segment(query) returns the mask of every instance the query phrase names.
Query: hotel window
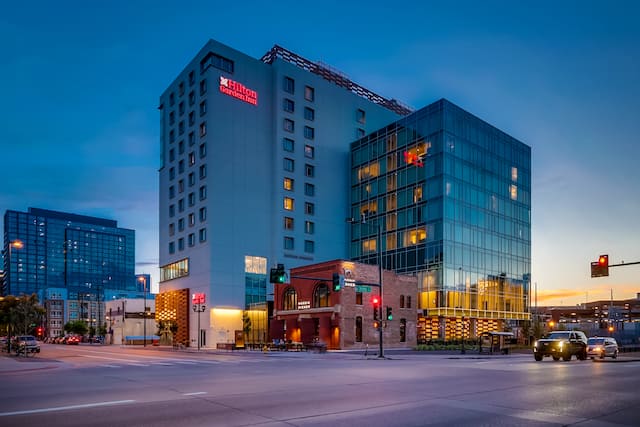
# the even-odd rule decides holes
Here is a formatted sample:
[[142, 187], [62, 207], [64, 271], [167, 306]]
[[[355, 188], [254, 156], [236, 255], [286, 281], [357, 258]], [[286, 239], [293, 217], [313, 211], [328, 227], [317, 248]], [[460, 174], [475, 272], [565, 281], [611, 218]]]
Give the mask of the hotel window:
[[366, 254], [367, 253], [371, 253], [376, 251], [376, 239], [370, 239], [368, 240], [363, 240], [362, 243], [362, 252]]
[[179, 193], [182, 193], [184, 190], [184, 180], [182, 179], [178, 181], [178, 189]]
[[185, 86], [184, 82], [180, 82], [179, 85], [178, 91], [180, 96], [184, 95], [185, 90]]
[[510, 188], [510, 198], [513, 200], [517, 200], [517, 186], [515, 185], [511, 185]]
[[169, 189], [169, 198], [171, 199], [175, 197], [175, 188], [174, 186], [170, 186]]
[[287, 138], [283, 138], [283, 142], [282, 140], [283, 146], [283, 150], [289, 152], [293, 152], [294, 150], [294, 140]]
[[185, 164], [184, 160], [180, 160], [178, 163], [178, 173], [183, 173], [185, 170]]
[[170, 149], [169, 152], [169, 161], [172, 162], [175, 160], [175, 151], [174, 149]]
[[207, 89], [207, 83], [206, 79], [203, 79], [200, 83], [200, 95], [202, 95], [206, 93]]
[[314, 147], [307, 145], [305, 145], [305, 149], [304, 151], [305, 157], [312, 159], [313, 159], [315, 155], [315, 151]]
[[315, 196], [315, 187], [314, 185], [309, 183], [305, 183], [305, 195], [310, 197]]
[[283, 161], [283, 167], [285, 171], [292, 172], [294, 171], [294, 160], [289, 158], [284, 158]]
[[172, 180], [175, 178], [175, 168], [173, 167], [172, 166], [169, 170], [169, 179]]
[[191, 248], [192, 247], [195, 245], [195, 235], [194, 233], [190, 233], [188, 236], [188, 244]]
[[386, 207], [387, 211], [396, 209], [397, 207], [397, 197], [395, 193], [392, 193], [387, 195], [386, 200]]
[[201, 143], [199, 149], [199, 155], [200, 159], [204, 158], [206, 155], [206, 143]]
[[169, 133], [169, 137], [170, 143], [176, 142], [175, 141], [175, 131], [173, 130], [172, 129]]
[[169, 102], [170, 106], [173, 106], [175, 102], [175, 96], [173, 92], [171, 92], [169, 98]]
[[315, 230], [315, 225], [313, 222], [309, 221], [305, 221], [305, 233], [308, 234], [314, 234]]
[[426, 228], [419, 228], [415, 230], [408, 230], [404, 232], [404, 243], [403, 241], [405, 247], [410, 246], [416, 245], [422, 243], [426, 240]]
[[189, 126], [193, 126], [195, 123], [195, 112], [193, 111], [192, 110], [189, 114], [189, 119], [188, 117], [189, 125]]
[[189, 206], [194, 206], [195, 204], [195, 194], [194, 192], [190, 192], [188, 196], [188, 202]]
[[184, 250], [184, 238], [179, 238], [178, 241], [178, 250], [180, 251]]
[[356, 114], [356, 119], [358, 123], [364, 124], [366, 121], [366, 115], [365, 111], [361, 109], [357, 109]]
[[179, 122], [178, 131], [179, 135], [181, 135], [183, 134], [185, 129], [184, 122], [185, 121], [181, 121]]
[[175, 205], [173, 204], [172, 203], [169, 207], [169, 217], [174, 217], [175, 215]]
[[195, 136], [194, 132], [190, 132], [188, 136], [188, 141], [190, 146], [194, 145], [195, 143]]
[[199, 189], [199, 197], [200, 201], [202, 201], [206, 199], [207, 195], [207, 191], [206, 186], [201, 186]]
[[200, 125], [200, 137], [201, 137], [205, 136], [207, 131], [206, 126], [206, 122], [202, 122]]
[[178, 205], [178, 212], [183, 212], [185, 207], [185, 203], [184, 198], [180, 199], [179, 198]]
[[313, 203], [306, 202], [305, 205], [305, 214], [310, 215], [314, 215], [315, 209], [315, 207]]
[[294, 248], [294, 241], [293, 237], [284, 237], [284, 249], [287, 250], [293, 250]]
[[169, 242], [169, 253], [171, 254], [175, 253], [175, 243], [173, 242]]
[[190, 91], [188, 98], [190, 107], [191, 106], [195, 104], [195, 92], [193, 91]]
[[310, 177], [314, 177], [315, 173], [315, 169], [314, 166], [307, 164], [305, 164], [305, 176]]
[[512, 167], [511, 170], [511, 177], [512, 181], [517, 182], [518, 178], [518, 171], [517, 167]]
[[206, 221], [207, 211], [206, 212], [206, 207], [203, 207], [199, 209], [199, 221], [202, 222]]
[[184, 114], [185, 110], [185, 105], [183, 101], [182, 100], [179, 104], [179, 109], [178, 107], [179, 115], [182, 116]]
[[305, 239], [304, 246], [304, 252], [309, 253], [314, 253], [314, 241], [306, 240]]
[[199, 230], [199, 239], [200, 243], [205, 242], [206, 240], [206, 229], [204, 228]]
[[293, 100], [286, 98], [284, 98], [283, 101], [283, 110], [286, 112], [293, 113], [294, 111], [295, 105]]
[[196, 161], [196, 157], [194, 152], [190, 152], [189, 155], [189, 166], [193, 166], [194, 165]]
[[199, 169], [199, 178], [202, 179], [206, 178], [207, 171], [206, 169], [206, 165], [201, 165]]
[[289, 230], [293, 230], [294, 228], [294, 219], [290, 217], [284, 217], [284, 229]]
[[200, 64], [201, 74], [205, 72], [210, 66], [212, 66], [228, 73], [233, 74], [234, 70], [234, 62], [231, 60], [216, 54], [212, 52], [210, 52], [201, 60]]
[[294, 94], [295, 90], [295, 83], [293, 79], [285, 76], [284, 78], [283, 85], [283, 90], [291, 94]]
[[415, 203], [422, 200], [422, 194], [423, 196], [422, 187], [420, 186], [413, 189], [413, 202]]
[[188, 216], [188, 219], [189, 227], [191, 227], [195, 225], [195, 215], [194, 213], [190, 213]]
[[358, 169], [358, 180], [361, 181], [375, 177], [379, 176], [379, 166], [378, 162], [376, 162], [371, 164], [363, 166]]
[[288, 191], [293, 191], [294, 189], [294, 180], [291, 178], [285, 177], [283, 181], [283, 188]]
[[169, 124], [172, 125], [175, 123], [175, 114], [172, 110], [169, 114]]
[[289, 119], [284, 119], [283, 126], [283, 128], [285, 131], [293, 133], [294, 131], [294, 121]]
[[315, 98], [315, 93], [314, 88], [309, 86], [305, 86], [305, 90], [304, 95], [305, 100], [310, 101], [308, 102], [313, 102]]
[[206, 114], [207, 110], [207, 102], [208, 101], [204, 100], [200, 103], [199, 113], [201, 117]]
[[304, 129], [304, 137], [308, 139], [314, 139], [315, 133], [315, 132], [314, 128], [307, 126], [305, 126]]
[[175, 233], [175, 223], [170, 223], [169, 226], [169, 236], [173, 236]]
[[190, 87], [191, 85], [192, 87], [195, 83], [195, 76], [194, 71], [190, 71], [188, 77]]
[[312, 108], [306, 107], [304, 109], [304, 117], [306, 120], [313, 121], [315, 118], [315, 112]]
[[183, 140], [181, 140], [178, 144], [178, 154], [184, 154], [185, 150], [185, 145]]
[[192, 171], [188, 176], [188, 183], [189, 187], [195, 185], [195, 175]]
[[294, 209], [294, 200], [293, 198], [285, 197], [284, 200], [284, 209], [289, 211], [293, 211]]
[[178, 221], [178, 230], [179, 232], [184, 231], [185, 225], [184, 218], [180, 218]]

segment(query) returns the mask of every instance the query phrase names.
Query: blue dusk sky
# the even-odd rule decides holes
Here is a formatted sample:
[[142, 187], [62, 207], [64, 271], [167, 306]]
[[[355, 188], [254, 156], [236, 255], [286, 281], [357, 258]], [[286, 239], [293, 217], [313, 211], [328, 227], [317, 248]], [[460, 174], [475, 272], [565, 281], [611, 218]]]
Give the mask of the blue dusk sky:
[[137, 230], [136, 273], [150, 273], [158, 286], [158, 233], [159, 95], [209, 39], [215, 39], [257, 59], [276, 43], [309, 59], [327, 63], [360, 84], [384, 96], [398, 99], [416, 109], [444, 97], [532, 147], [532, 284], [538, 288], [538, 305], [570, 305], [598, 299], [635, 297], [640, 290], [640, 264], [611, 269], [610, 277], [591, 279], [589, 265], [600, 254], [608, 253], [611, 263], [640, 261], [640, 3], [633, 1], [545, 1], [530, 3], [501, 1], [407, 2], [291, 1], [197, 2], [135, 1], [49, 1], [5, 2], [0, 13], [0, 213], [37, 207], [115, 219], [121, 227]]

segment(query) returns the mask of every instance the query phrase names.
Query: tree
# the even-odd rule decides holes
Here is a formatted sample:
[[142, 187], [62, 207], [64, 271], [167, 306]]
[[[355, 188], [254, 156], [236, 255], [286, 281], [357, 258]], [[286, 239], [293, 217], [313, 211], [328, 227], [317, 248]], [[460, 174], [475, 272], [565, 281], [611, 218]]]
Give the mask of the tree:
[[252, 324], [251, 319], [248, 314], [249, 313], [244, 312], [242, 317], [243, 323], [243, 332], [246, 340], [248, 340], [248, 336], [252, 328]]
[[3, 297], [0, 301], [0, 322], [3, 330], [7, 332], [8, 336], [14, 333], [26, 335], [31, 334], [38, 325], [40, 325], [44, 317], [45, 309], [39, 304], [37, 295], [33, 294], [29, 296], [24, 295], [19, 297], [11, 296]]
[[76, 320], [74, 321], [70, 321], [65, 324], [64, 327], [65, 332], [79, 335], [83, 335], [87, 334], [88, 330], [88, 327], [84, 321], [80, 320]]

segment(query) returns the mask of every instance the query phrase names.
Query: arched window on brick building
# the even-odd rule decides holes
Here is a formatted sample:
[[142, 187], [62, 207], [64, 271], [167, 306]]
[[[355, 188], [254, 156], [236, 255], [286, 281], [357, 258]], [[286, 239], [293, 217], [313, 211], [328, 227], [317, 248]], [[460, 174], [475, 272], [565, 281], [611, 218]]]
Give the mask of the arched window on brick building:
[[316, 286], [314, 290], [313, 299], [313, 308], [325, 307], [329, 307], [329, 289], [328, 285], [324, 282], [319, 282]]
[[283, 310], [297, 310], [297, 295], [296, 290], [292, 287], [288, 287], [285, 291], [283, 297]]

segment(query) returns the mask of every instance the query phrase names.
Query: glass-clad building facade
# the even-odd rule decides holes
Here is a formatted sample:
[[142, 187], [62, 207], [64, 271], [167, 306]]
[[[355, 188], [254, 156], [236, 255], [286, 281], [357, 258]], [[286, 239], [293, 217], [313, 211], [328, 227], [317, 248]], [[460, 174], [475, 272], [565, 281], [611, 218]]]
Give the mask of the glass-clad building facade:
[[92, 324], [101, 324], [104, 319], [102, 308], [106, 292], [137, 292], [135, 272], [135, 231], [118, 227], [116, 221], [93, 217], [33, 208], [29, 208], [28, 212], [6, 211], [4, 218], [4, 267], [6, 272], [3, 291], [5, 295], [37, 294], [43, 304], [53, 299], [63, 301], [64, 321], [82, 319]]
[[351, 227], [350, 253], [353, 260], [376, 264], [381, 250], [383, 267], [400, 273], [415, 274], [419, 277], [419, 306], [422, 310], [418, 325], [418, 341], [475, 337], [483, 332], [517, 326], [519, 320], [528, 320], [531, 243], [530, 221], [531, 199], [531, 148], [448, 101], [442, 99], [353, 143], [351, 147], [351, 216], [354, 220]]

